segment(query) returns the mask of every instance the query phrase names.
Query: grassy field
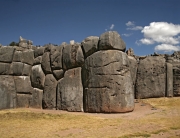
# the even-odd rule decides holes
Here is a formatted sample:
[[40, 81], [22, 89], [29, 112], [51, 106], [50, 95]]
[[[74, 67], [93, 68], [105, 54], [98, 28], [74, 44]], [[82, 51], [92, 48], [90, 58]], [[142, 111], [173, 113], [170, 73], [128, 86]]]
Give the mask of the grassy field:
[[155, 99], [148, 99], [140, 100], [140, 106], [135, 111], [131, 113], [121, 114], [100, 114], [78, 113], [71, 113], [59, 111], [59, 112], [50, 111], [48, 112], [44, 111], [44, 112], [33, 110], [25, 109], [0, 110], [0, 138], [47, 138], [70, 137], [85, 138], [87, 137], [92, 138], [109, 137], [116, 138], [114, 137], [120, 138], [143, 137], [165, 137], [180, 138], [180, 98], [157, 98]]

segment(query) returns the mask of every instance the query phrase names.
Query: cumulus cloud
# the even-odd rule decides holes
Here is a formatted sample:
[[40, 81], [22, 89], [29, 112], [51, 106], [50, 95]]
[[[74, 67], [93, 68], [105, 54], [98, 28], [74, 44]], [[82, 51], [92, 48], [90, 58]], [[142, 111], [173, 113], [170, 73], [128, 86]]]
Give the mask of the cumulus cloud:
[[134, 26], [134, 22], [132, 21], [128, 21], [126, 24], [126, 26]]
[[[177, 25], [175, 24], [164, 22], [153, 22], [148, 26], [146, 26], [142, 29], [141, 34], [142, 32], [144, 36], [145, 37], [139, 40], [139, 44], [146, 44], [144, 45], [156, 44], [157, 42], [157, 46], [155, 48], [156, 51], [167, 51], [165, 52], [171, 51], [175, 51], [180, 50], [178, 45], [177, 47], [176, 45], [180, 43], [180, 36], [178, 36], [180, 33], [180, 26], [178, 23]], [[168, 49], [169, 47], [169, 51]]]
[[124, 36], [128, 37], [132, 35], [132, 33], [128, 33], [130, 34], [121, 34]]
[[137, 31], [138, 30], [142, 30], [144, 28], [141, 26], [135, 26], [135, 22], [133, 21], [128, 21], [126, 24], [126, 26], [128, 26], [127, 30], [132, 30]]
[[175, 46], [168, 44], [160, 44], [162, 45], [157, 45], [154, 50], [157, 51], [171, 52], [172, 51], [179, 51], [180, 50], [180, 46]]

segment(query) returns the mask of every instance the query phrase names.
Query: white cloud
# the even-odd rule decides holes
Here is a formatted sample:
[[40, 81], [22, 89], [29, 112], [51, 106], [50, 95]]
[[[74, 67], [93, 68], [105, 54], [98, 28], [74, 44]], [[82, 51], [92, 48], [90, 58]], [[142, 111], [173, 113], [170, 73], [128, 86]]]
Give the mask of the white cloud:
[[134, 21], [128, 21], [126, 24], [126, 26], [134, 26]]
[[175, 46], [168, 44], [160, 44], [162, 45], [157, 45], [154, 50], [157, 51], [171, 52], [172, 51], [179, 51], [180, 50], [180, 46]]
[[135, 22], [133, 21], [128, 21], [126, 24], [126, 26], [128, 26], [127, 30], [134, 30], [134, 31], [138, 30], [142, 30], [144, 28], [141, 26], [135, 26]]
[[114, 24], [113, 23], [110, 27], [110, 31], [111, 30], [114, 28]]
[[138, 30], [142, 30], [144, 28], [141, 26], [134, 26], [130, 28], [127, 28], [127, 30], [136, 30], [134, 31]]
[[148, 45], [153, 44], [154, 44], [154, 41], [151, 39], [150, 39], [145, 38], [140, 40], [139, 39], [140, 43]]
[[179, 42], [179, 37], [176, 36], [180, 33], [180, 25], [175, 25], [171, 23], [163, 22], [151, 22], [149, 26], [145, 26], [141, 32], [143, 33], [145, 38], [149, 38], [153, 40], [158, 43], [163, 43], [174, 44], [178, 44]]
[[128, 37], [132, 35], [132, 33], [128, 33], [130, 34], [121, 34], [124, 36]]
[[146, 26], [142, 29], [141, 34], [142, 32], [144, 36], [145, 37], [136, 42], [137, 45], [143, 44], [148, 45], [153, 44], [157, 44], [156, 48], [155, 46], [155, 51], [166, 51], [164, 52], [175, 51], [180, 50], [180, 46], [175, 46], [180, 43], [180, 35], [179, 37], [180, 31], [180, 26], [179, 24], [175, 24], [164, 22], [153, 22], [148, 25], [150, 26]]

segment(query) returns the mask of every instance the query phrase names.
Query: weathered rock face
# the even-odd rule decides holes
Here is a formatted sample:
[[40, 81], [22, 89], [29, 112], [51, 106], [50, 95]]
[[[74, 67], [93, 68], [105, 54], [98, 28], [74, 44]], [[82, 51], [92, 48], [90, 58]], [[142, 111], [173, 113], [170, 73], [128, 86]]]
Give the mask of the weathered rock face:
[[120, 51], [113, 50], [110, 50], [106, 51], [99, 51], [88, 57], [85, 61], [84, 67], [83, 68], [83, 72], [82, 77], [83, 75], [84, 89], [84, 103], [85, 111], [88, 112], [108, 112], [106, 113], [115, 112], [125, 112], [132, 111], [134, 108], [134, 101], [133, 84], [129, 66], [128, 58], [126, 54]]
[[31, 74], [32, 66], [24, 63], [22, 75], [25, 76], [30, 76]]
[[32, 95], [30, 94], [17, 94], [17, 108], [24, 108], [22, 107], [27, 108], [29, 108], [31, 104], [32, 100]]
[[43, 90], [42, 90], [35, 88], [34, 88], [32, 92], [32, 101], [30, 106], [33, 108], [38, 108], [42, 109], [42, 104], [43, 94]]
[[121, 38], [119, 34], [115, 31], [110, 31], [106, 32], [102, 34], [101, 35], [99, 39], [99, 50], [103, 50], [114, 49], [122, 51], [125, 51], [126, 47], [125, 43], [124, 42]]
[[63, 69], [62, 68], [62, 46], [53, 46], [51, 49], [50, 55], [51, 67], [53, 70]]
[[56, 109], [56, 90], [57, 82], [53, 75], [52, 74], [48, 74], [47, 76], [46, 74], [44, 86], [43, 102], [43, 108], [46, 109]]
[[134, 57], [128, 56], [129, 64], [131, 74], [133, 82], [133, 86], [135, 86], [136, 79], [137, 69], [138, 66], [137, 61]]
[[6, 47], [1, 47], [0, 50], [0, 62], [12, 63], [10, 62], [12, 62], [15, 49], [12, 47], [8, 46]]
[[51, 74], [52, 70], [51, 72], [50, 59], [50, 53], [49, 52], [45, 52], [42, 57], [42, 64], [41, 62], [42, 68], [45, 74]]
[[76, 44], [70, 45], [71, 44], [67, 45], [64, 45], [63, 48], [63, 69], [65, 69], [65, 70], [73, 68], [82, 66], [82, 65], [84, 62], [84, 58], [82, 50], [80, 44], [74, 43]]
[[21, 62], [22, 60], [22, 51], [16, 51], [14, 52], [13, 61], [16, 62]]
[[177, 67], [173, 69], [173, 89], [174, 87], [173, 94], [175, 96], [180, 96], [180, 68]]
[[16, 92], [19, 93], [27, 94], [31, 94], [33, 87], [32, 89], [30, 78], [29, 76], [14, 76], [14, 80], [16, 88]]
[[32, 50], [26, 50], [22, 52], [22, 58], [21, 62], [31, 65], [33, 65], [34, 61], [34, 51]]
[[9, 73], [10, 68], [10, 64], [8, 63], [1, 63], [0, 61], [0, 75], [8, 75]]
[[13, 76], [5, 75], [0, 75], [0, 109], [3, 109], [16, 108], [16, 91], [14, 81]]
[[19, 41], [19, 47], [21, 47], [27, 49], [31, 49], [33, 44], [34, 43], [30, 40], [27, 40], [23, 38], [20, 36]]
[[58, 80], [62, 78], [63, 78], [64, 74], [64, 72], [61, 68], [61, 70], [53, 70], [53, 75], [55, 76], [56, 80]]
[[166, 69], [167, 67], [166, 74], [166, 80], [167, 78], [166, 83], [166, 91], [167, 95], [165, 96], [169, 97], [173, 97], [173, 65], [169, 63], [166, 63]]
[[140, 60], [137, 73], [136, 91], [136, 98], [148, 98], [163, 97], [165, 96], [166, 86], [166, 69], [165, 58], [161, 56], [149, 56], [142, 60]]
[[81, 68], [79, 67], [77, 68], [71, 69], [66, 71], [64, 76], [65, 77], [60, 80], [59, 80], [57, 88], [57, 108], [61, 110], [74, 111], [83, 111], [83, 90], [81, 78]]
[[32, 67], [31, 77], [31, 81], [32, 87], [36, 88], [43, 89], [44, 87], [45, 76], [41, 67], [41, 65], [36, 65]]
[[21, 76], [23, 71], [24, 64], [20, 62], [13, 62], [10, 67], [10, 71], [9, 74], [17, 76]]
[[86, 58], [94, 53], [98, 50], [98, 47], [99, 37], [95, 36], [90, 36], [86, 38], [85, 38], [82, 43], [81, 42], [83, 52], [85, 57]]
[[134, 56], [134, 52], [132, 48], [129, 48], [126, 52], [128, 56]]
[[44, 54], [45, 48], [46, 47], [40, 47], [36, 48], [34, 52], [34, 56], [35, 58], [39, 56], [42, 56]]
[[42, 63], [42, 56], [39, 56], [35, 58], [34, 61], [34, 65], [37, 65]]

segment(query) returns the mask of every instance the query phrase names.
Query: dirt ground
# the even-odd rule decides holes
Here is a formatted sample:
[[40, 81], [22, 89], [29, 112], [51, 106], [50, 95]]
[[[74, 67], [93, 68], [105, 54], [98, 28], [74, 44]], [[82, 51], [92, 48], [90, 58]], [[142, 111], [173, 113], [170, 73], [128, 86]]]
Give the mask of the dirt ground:
[[[140, 100], [135, 100], [135, 108], [133, 112], [117, 114], [88, 113], [76, 112], [69, 112], [58, 110], [46, 110], [34, 109], [30, 108], [22, 109], [4, 110], [0, 111], [0, 129], [0, 133], [1, 137], [48, 137], [76, 137], [80, 138], [91, 137], [111, 137], [128, 138], [134, 137], [167, 138], [180, 138], [180, 97], [178, 98], [163, 98]], [[3, 117], [8, 114], [18, 113], [16, 112], [25, 112], [39, 114], [43, 116], [46, 115], [44, 120], [41, 119], [33, 120], [33, 122], [37, 122], [36, 124], [32, 123], [27, 119], [23, 120], [24, 115], [19, 117], [23, 118], [17, 120], [23, 123], [18, 126], [18, 124], [13, 126], [22, 129], [24, 123], [31, 125], [26, 131], [34, 131], [34, 135], [28, 132], [22, 132], [23, 130], [19, 132], [19, 136], [16, 131], [11, 128], [12, 134], [4, 135], [10, 123], [16, 124], [15, 119], [11, 121], [12, 116], [8, 119], [3, 121]], [[46, 134], [39, 134], [39, 131], [35, 128], [41, 128], [40, 130]], [[59, 118], [62, 114], [63, 118]], [[45, 119], [49, 117], [49, 120]], [[57, 116], [54, 118], [52, 117]]]

